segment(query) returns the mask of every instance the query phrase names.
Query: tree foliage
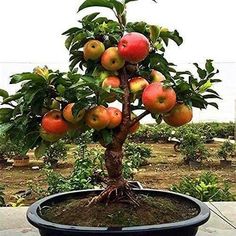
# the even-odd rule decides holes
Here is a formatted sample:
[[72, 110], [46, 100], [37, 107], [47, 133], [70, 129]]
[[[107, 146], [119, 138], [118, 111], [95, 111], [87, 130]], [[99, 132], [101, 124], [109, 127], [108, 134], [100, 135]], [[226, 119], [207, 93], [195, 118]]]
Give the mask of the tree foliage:
[[[204, 68], [202, 68], [196, 63], [194, 63], [197, 71], [197, 76], [189, 71], [178, 71], [175, 64], [168, 61], [164, 56], [170, 41], [175, 42], [179, 47], [184, 41], [177, 30], [170, 30], [159, 25], [152, 25], [145, 22], [127, 22], [126, 15], [126, 4], [135, 4], [136, 0], [126, 0], [121, 2], [116, 0], [85, 0], [80, 6], [78, 10], [79, 13], [87, 8], [94, 7], [103, 7], [111, 10], [114, 14], [114, 19], [109, 19], [97, 12], [87, 15], [80, 19], [78, 25], [69, 29], [62, 34], [66, 36], [65, 45], [69, 52], [70, 58], [69, 72], [54, 71], [47, 68], [35, 68], [33, 72], [28, 72], [17, 74], [11, 76], [10, 84], [16, 84], [20, 83], [21, 87], [15, 94], [9, 95], [7, 91], [0, 89], [0, 95], [2, 98], [0, 113], [0, 133], [6, 135], [12, 142], [16, 143], [20, 140], [24, 142], [24, 148], [21, 152], [26, 153], [29, 149], [42, 145], [46, 146], [50, 144], [42, 140], [39, 131], [41, 121], [44, 114], [51, 109], [54, 101], [59, 102], [61, 111], [69, 103], [75, 103], [73, 110], [73, 115], [76, 116], [81, 109], [88, 109], [93, 106], [98, 105], [109, 106], [105, 98], [111, 94], [115, 94], [118, 101], [122, 103], [122, 98], [124, 91], [120, 88], [103, 88], [101, 85], [104, 73], [111, 74], [104, 69], [99, 60], [91, 61], [92, 60], [85, 61], [83, 54], [83, 47], [85, 43], [92, 39], [96, 39], [100, 41], [108, 48], [112, 46], [116, 46], [125, 32], [138, 32], [146, 36], [150, 42], [150, 52], [146, 59], [136, 65], [136, 71], [130, 72], [129, 77], [138, 76], [142, 76], [150, 82], [150, 74], [152, 69], [159, 71], [166, 77], [164, 84], [166, 86], [172, 86], [176, 93], [177, 97], [177, 101], [181, 101], [191, 106], [204, 109], [209, 105], [218, 108], [217, 104], [211, 100], [215, 98], [220, 98], [218, 93], [212, 89], [213, 84], [221, 81], [213, 77], [219, 72], [214, 68], [212, 60], [207, 60]], [[112, 130], [104, 129], [99, 132], [103, 137], [106, 143], [111, 142], [113, 133]], [[135, 103], [131, 104], [131, 112], [140, 109], [144, 109], [140, 99]]]

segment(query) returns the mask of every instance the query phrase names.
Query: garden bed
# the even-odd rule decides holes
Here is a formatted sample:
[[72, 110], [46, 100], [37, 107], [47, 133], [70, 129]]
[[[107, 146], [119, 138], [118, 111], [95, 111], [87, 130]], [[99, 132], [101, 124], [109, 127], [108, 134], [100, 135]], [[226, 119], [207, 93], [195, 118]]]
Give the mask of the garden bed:
[[[189, 176], [195, 177], [206, 171], [212, 171], [219, 179], [220, 183], [227, 182], [232, 185], [231, 191], [236, 195], [236, 174], [235, 176], [236, 167], [233, 162], [233, 167], [221, 167], [218, 157], [214, 154], [220, 145], [221, 144], [216, 142], [212, 144], [207, 144], [207, 147], [211, 154], [210, 158], [206, 161], [203, 161], [203, 165], [197, 169], [193, 169], [183, 164], [180, 154], [175, 152], [173, 148], [173, 144], [152, 144], [153, 150], [153, 155], [149, 160], [149, 164], [140, 168], [134, 178], [142, 183], [143, 186], [148, 188], [169, 189], [171, 185], [179, 182], [183, 176]], [[11, 165], [3, 167], [0, 167], [0, 184], [5, 184], [5, 190], [4, 190], [6, 202], [12, 201], [16, 201], [12, 195], [22, 190], [28, 189], [28, 182], [39, 184], [42, 187], [46, 187], [44, 179], [45, 177], [41, 170], [44, 165], [41, 160], [36, 160], [31, 153], [30, 158], [30, 165], [27, 167], [11, 167]], [[74, 159], [69, 156], [66, 162], [59, 162], [59, 165], [54, 169], [64, 175], [66, 175], [70, 173], [73, 167]], [[35, 201], [35, 195], [26, 198], [25, 204], [28, 205]], [[39, 166], [40, 170], [33, 170], [32, 166]]]

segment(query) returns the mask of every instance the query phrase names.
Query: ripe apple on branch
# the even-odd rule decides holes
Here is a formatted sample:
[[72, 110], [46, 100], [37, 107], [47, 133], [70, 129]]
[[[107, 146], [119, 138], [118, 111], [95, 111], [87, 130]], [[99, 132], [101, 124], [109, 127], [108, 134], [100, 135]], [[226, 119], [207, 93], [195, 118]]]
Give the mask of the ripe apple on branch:
[[[38, 67], [32, 72], [11, 75], [11, 84], [21, 83], [21, 89], [11, 96], [5, 90], [0, 90], [0, 94], [3, 98], [2, 105], [0, 112], [1, 130], [11, 141], [16, 143], [20, 140], [24, 140], [24, 150], [25, 154], [29, 149], [36, 148], [34, 153], [38, 156], [43, 154], [45, 148], [71, 131], [77, 135], [89, 129], [93, 129], [97, 141], [106, 148], [105, 153], [105, 162], [108, 178], [108, 186], [101, 194], [93, 199], [91, 204], [105, 200], [118, 200], [125, 198], [137, 205], [128, 182], [122, 177], [122, 162], [123, 154], [122, 147], [129, 134], [134, 132], [138, 129], [140, 120], [150, 114], [159, 124], [163, 120], [168, 124], [175, 127], [183, 125], [191, 121], [192, 117], [192, 107], [204, 109], [209, 105], [218, 108], [217, 104], [209, 99], [220, 98], [217, 92], [212, 89], [212, 85], [221, 80], [212, 78], [219, 72], [212, 66], [212, 60], [207, 60], [203, 69], [195, 62], [198, 76], [193, 75], [190, 71], [178, 71], [173, 63], [167, 61], [164, 55], [168, 45], [171, 40], [179, 46], [184, 41], [176, 30], [172, 31], [157, 25], [151, 25], [145, 22], [126, 22], [126, 4], [133, 1], [127, 0], [122, 3], [116, 0], [85, 0], [79, 8], [79, 12], [89, 7], [95, 6], [108, 8], [115, 13], [116, 21], [99, 15], [99, 12], [95, 12], [82, 18], [79, 25], [68, 30], [63, 34], [67, 36], [65, 44], [70, 54], [70, 71], [66, 73]], [[115, 101], [120, 102], [122, 106], [122, 111], [108, 104]], [[134, 113], [138, 110], [144, 110], [139, 116]]]

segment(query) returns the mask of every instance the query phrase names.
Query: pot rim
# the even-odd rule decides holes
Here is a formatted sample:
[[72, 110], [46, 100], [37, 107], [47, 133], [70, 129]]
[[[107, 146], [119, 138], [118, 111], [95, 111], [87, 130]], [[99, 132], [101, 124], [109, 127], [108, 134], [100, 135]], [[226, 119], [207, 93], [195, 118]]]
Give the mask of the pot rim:
[[174, 192], [165, 190], [147, 189], [133, 189], [133, 191], [141, 193], [145, 193], [149, 192], [154, 193], [158, 193], [170, 195], [175, 195], [181, 198], [185, 198], [189, 201], [191, 201], [199, 207], [199, 214], [192, 218], [186, 220], [170, 223], [161, 224], [153, 225], [135, 226], [129, 227], [97, 227], [79, 226], [59, 224], [47, 221], [40, 217], [37, 211], [39, 210], [41, 204], [54, 198], [59, 198], [59, 197], [78, 193], [95, 192], [99, 193], [103, 190], [99, 189], [87, 189], [85, 190], [78, 190], [67, 192], [55, 194], [49, 196], [37, 201], [30, 206], [27, 211], [27, 218], [30, 223], [36, 227], [40, 229], [51, 229], [74, 232], [77, 231], [81, 231], [89, 233], [93, 233], [96, 231], [101, 233], [110, 232], [116, 233], [129, 232], [151, 231], [166, 230], [190, 227], [197, 227], [207, 222], [210, 217], [210, 210], [206, 204], [197, 199], [190, 196], [179, 193]]

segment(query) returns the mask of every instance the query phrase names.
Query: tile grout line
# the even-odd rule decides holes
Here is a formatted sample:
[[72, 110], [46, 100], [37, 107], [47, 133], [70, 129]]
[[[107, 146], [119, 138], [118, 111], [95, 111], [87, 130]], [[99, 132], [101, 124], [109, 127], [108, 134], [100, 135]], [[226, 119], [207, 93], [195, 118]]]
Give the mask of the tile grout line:
[[[231, 223], [225, 216], [225, 218], [223, 217], [211, 208], [209, 208], [212, 212], [220, 218], [227, 224], [231, 226], [232, 228], [236, 229], [236, 226]], [[221, 214], [223, 215], [222, 212]]]

